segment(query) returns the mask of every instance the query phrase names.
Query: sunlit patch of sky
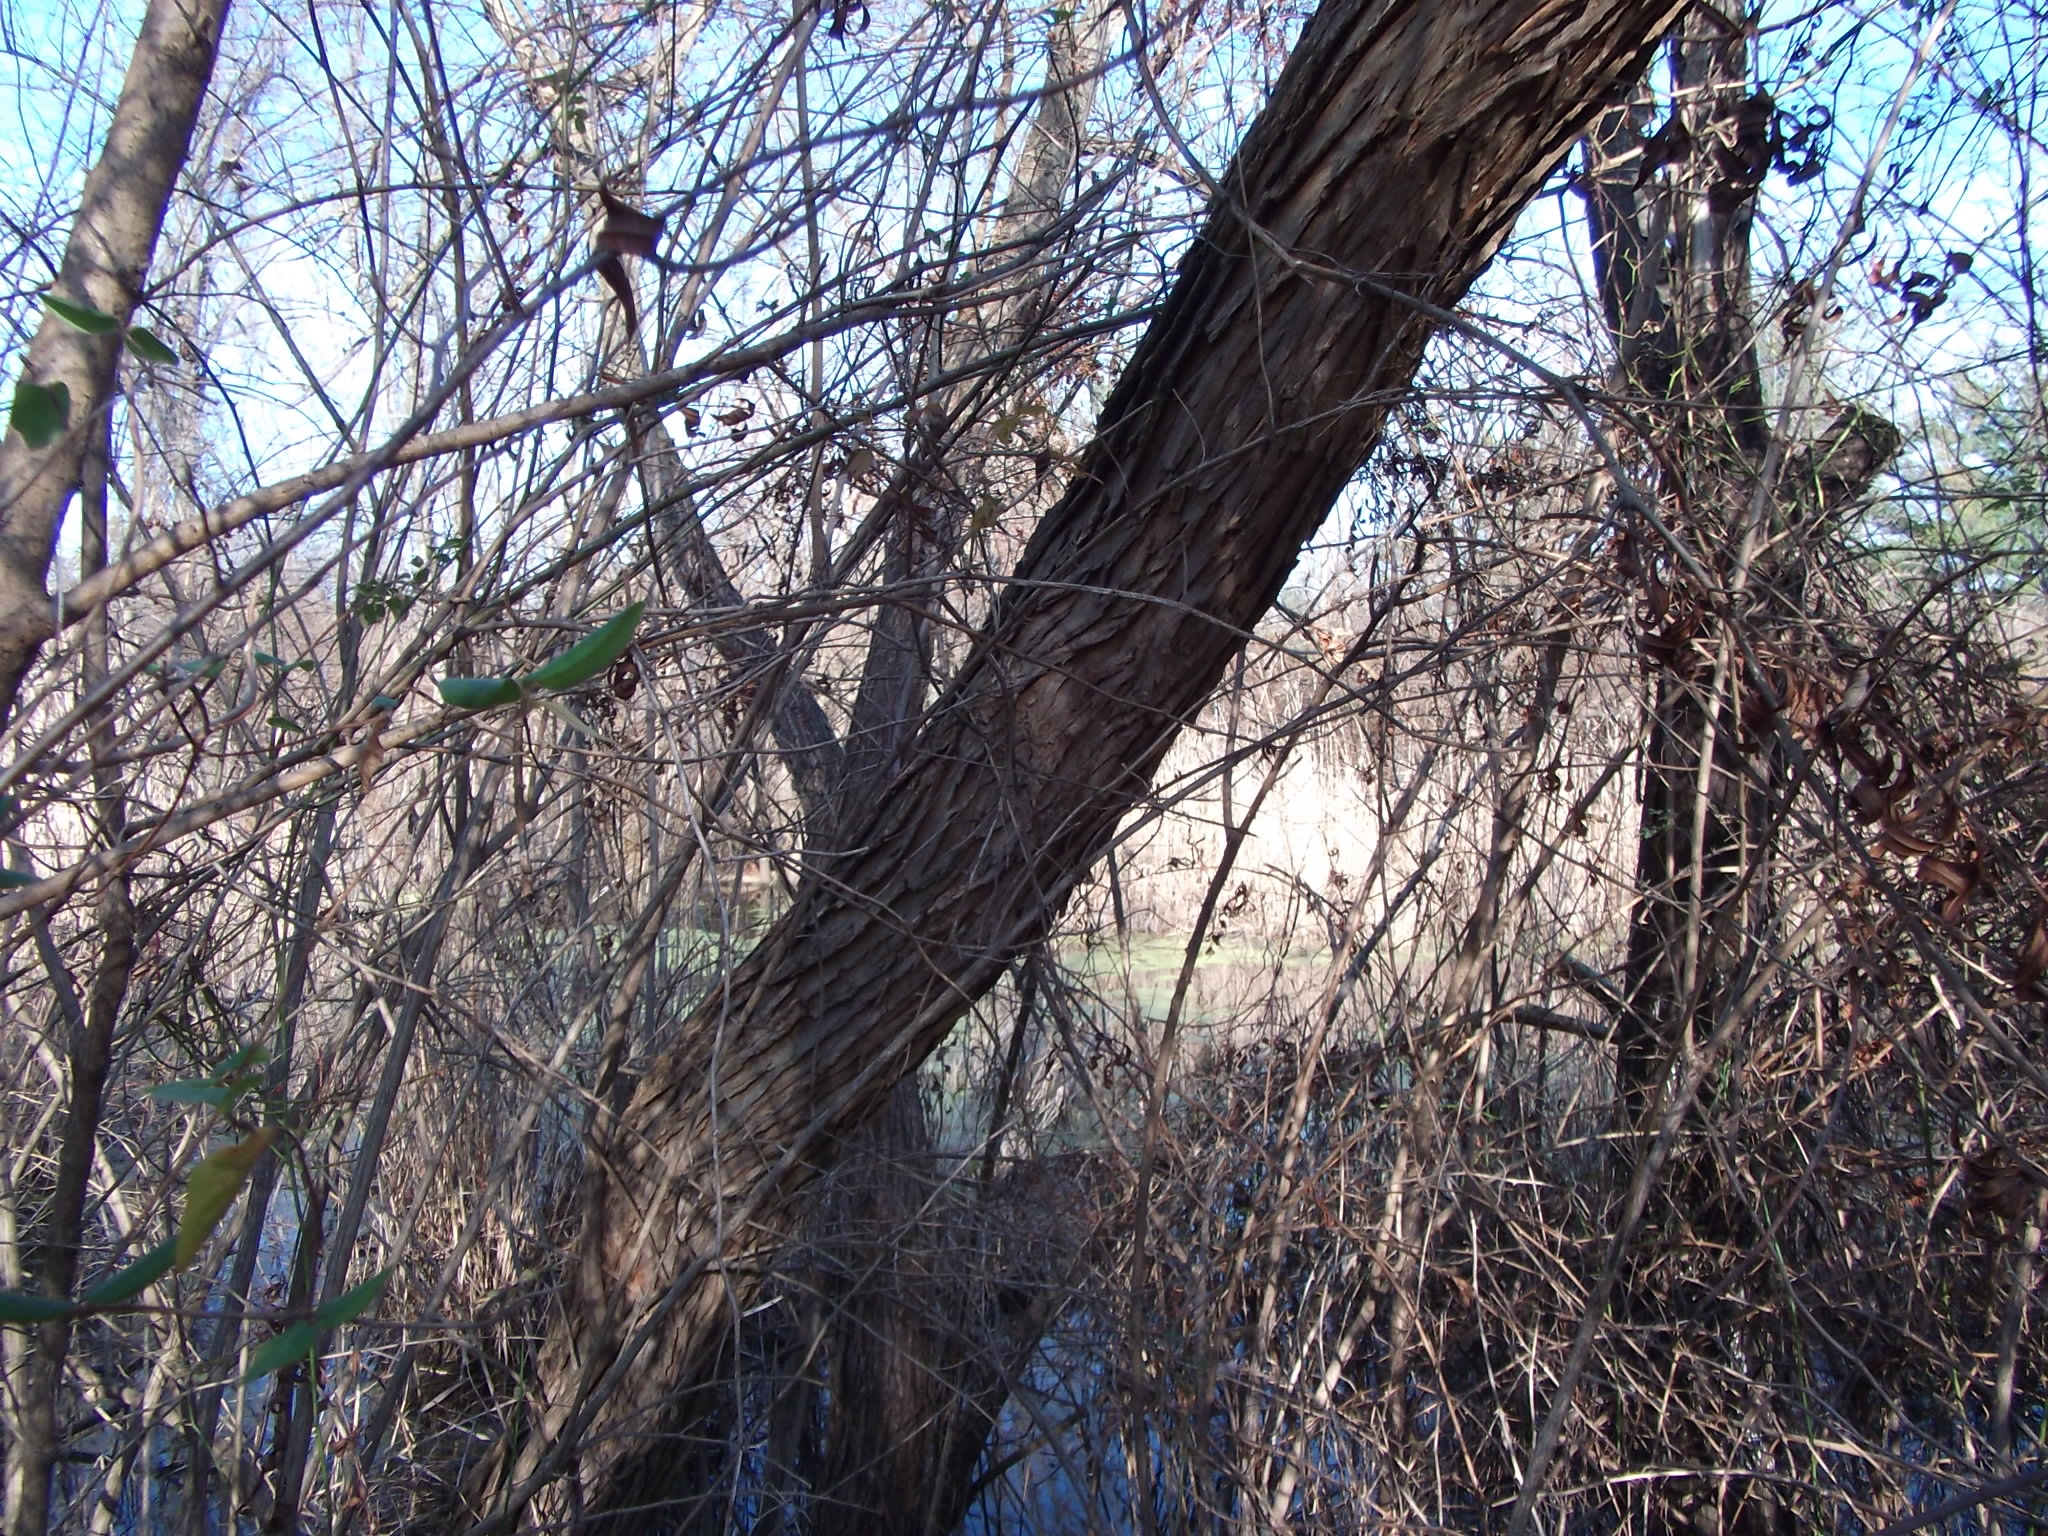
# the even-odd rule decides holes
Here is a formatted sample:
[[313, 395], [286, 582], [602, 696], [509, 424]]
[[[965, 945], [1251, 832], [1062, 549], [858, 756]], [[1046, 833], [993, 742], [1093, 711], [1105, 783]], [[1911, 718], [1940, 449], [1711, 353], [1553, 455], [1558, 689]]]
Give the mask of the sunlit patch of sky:
[[[416, 381], [378, 362], [378, 340], [401, 326], [443, 367], [454, 314], [445, 286], [404, 287], [405, 239], [431, 223], [416, 137], [427, 106], [409, 94], [414, 39], [393, 8], [237, 9], [215, 90], [220, 112], [187, 177], [213, 199], [192, 208], [183, 243], [209, 266], [153, 272], [167, 318], [204, 334], [209, 449], [220, 494], [293, 471], [390, 426]], [[2021, 269], [2032, 232], [2021, 188], [2042, 169], [2029, 115], [2042, 42], [2032, 23], [1992, 0], [1962, 3], [1883, 153], [1873, 148], [1935, 12], [1924, 6], [1766, 7], [1754, 72], [1793, 120], [1828, 113], [1821, 173], [1796, 187], [1774, 175], [1760, 198], [1756, 246], [1760, 332], [1772, 348], [1788, 284], [1823, 268], [1867, 168], [1873, 177], [1865, 221], [1836, 277], [1843, 313], [1827, 337], [1821, 387], [1870, 400], [1903, 422], [1940, 420], [1956, 377], [2026, 358], [2030, 294]], [[8, 0], [0, 23], [15, 131], [0, 135], [0, 209], [11, 220], [6, 368], [29, 332], [139, 21], [140, 1]], [[1094, 155], [1085, 175], [1120, 175], [1123, 214], [1148, 223], [1136, 282], [1163, 286], [1196, 226], [1204, 198], [1184, 148], [1214, 172], [1277, 71], [1299, 17], [1186, 42], [1162, 82], [1175, 112], [1174, 134], [1161, 132], [1148, 91], [1128, 67], [1106, 78], [1096, 118], [1121, 125], [1114, 153]], [[820, 40], [812, 56], [810, 123], [852, 177], [863, 160], [925, 132], [947, 152], [912, 43], [943, 27], [989, 54], [967, 79], [989, 96], [1035, 84], [1054, 7], [1019, 10], [1006, 30], [945, 7], [884, 3], [859, 37]], [[1563, 181], [1535, 203], [1466, 308], [1552, 368], [1584, 376], [1601, 368], [1579, 202]], [[761, 75], [763, 19], [779, 6], [719, 11], [691, 56], [677, 92], [695, 107], [650, 164], [646, 200], [670, 214], [670, 250], [687, 254], [710, 214]], [[532, 182], [536, 204], [553, 173], [526, 97], [505, 75], [502, 47], [479, 8], [436, 8], [441, 67], [466, 112], [472, 175]], [[880, 204], [838, 199], [828, 176], [818, 210], [833, 282], [878, 284], [945, 257], [958, 206], [919, 207], [908, 155], [884, 182]], [[700, 349], [790, 316], [810, 277], [801, 225], [784, 218], [763, 227], [749, 257], [712, 287]], [[601, 298], [574, 294], [521, 364], [553, 393], [588, 386], [588, 348], [563, 347], [566, 330], [591, 330]], [[1511, 397], [1531, 383], [1498, 354], [1474, 363], [1468, 342], [1438, 346], [1430, 370], [1492, 377], [1498, 387], [1463, 436], [1509, 428]], [[486, 213], [511, 254], [537, 274], [581, 251], [581, 229], [512, 230], [502, 185], [488, 193]], [[800, 174], [794, 109], [783, 110], [746, 177], [793, 203]], [[1924, 270], [1951, 278], [1942, 307], [1916, 325], [1904, 317], [1896, 276]], [[996, 196], [995, 136], [982, 141], [982, 163], [939, 184]], [[766, 200], [757, 196], [735, 220], [728, 250]], [[677, 280], [649, 280], [657, 318]], [[384, 75], [378, 61], [394, 47], [408, 69]], [[1968, 273], [1944, 266], [1950, 252], [1969, 253]], [[387, 290], [364, 278], [365, 265], [390, 275]], [[350, 143], [333, 133], [337, 112], [352, 124]]]
[[[1835, 298], [1846, 307], [1829, 337], [1840, 366], [1869, 372], [1843, 380], [1845, 387], [1875, 386], [1882, 378], [1939, 371], [1947, 360], [1974, 360], [2022, 345], [2024, 332], [2013, 323], [2020, 294], [2017, 254], [2020, 167], [2013, 149], [1982, 116], [1960, 110], [1954, 70], [1925, 69], [1881, 151], [1878, 144], [1922, 39], [1925, 13], [1902, 7], [1866, 16], [1845, 8], [1803, 13], [1800, 24], [1779, 29], [1767, 12], [1752, 75], [1791, 120], [1825, 111], [1820, 174], [1795, 186], [1775, 171], [1759, 194], [1754, 238], [1757, 307], [1766, 343], [1773, 341], [1791, 283], [1822, 276], [1838, 248], [1859, 185], [1869, 176], [1862, 231], [1848, 239], [1836, 277]], [[1585, 290], [1590, 267], [1581, 202], [1561, 181], [1554, 195], [1533, 205], [1498, 269], [1480, 284], [1473, 306], [1570, 300], [1574, 317], [1592, 317]], [[1949, 252], [1969, 254], [1972, 270], [1958, 276], [1942, 306], [1923, 323], [1912, 324], [1895, 282], [1880, 287], [1872, 272], [1946, 274]], [[1543, 328], [1545, 361], [1567, 370], [1597, 366], [1595, 334]], [[1961, 12], [1950, 26], [1947, 54], [1984, 14]]]
[[[6, 231], [10, 285], [38, 285], [51, 274], [88, 157], [100, 141], [142, 12], [141, 4], [103, 0], [82, 6], [70, 0], [0, 0], [0, 95], [6, 100], [6, 131], [0, 133], [0, 197], [11, 225]], [[21, 323], [9, 306], [11, 327]]]
[[[2028, 268], [2039, 245], [2040, 181], [2048, 163], [2032, 130], [2034, 80], [2048, 50], [2039, 24], [1991, 0], [1958, 4], [1926, 61], [1915, 64], [1940, 15], [1939, 6], [1765, 6], [1751, 64], [1752, 83], [1771, 92], [1788, 125], [1826, 122], [1814, 140], [1819, 172], [1798, 182], [1775, 170], [1759, 193], [1752, 244], [1757, 333], [1773, 392], [1783, 391], [1792, 285], [1822, 279], [1835, 259], [1833, 298], [1839, 312], [1818, 332], [1803, 396], [1829, 415], [1835, 402], [1859, 401], [1903, 426], [1910, 442], [1897, 467], [1903, 481], [1924, 487], [1952, 457], [1957, 404], [2028, 364], [2032, 293]], [[1570, 183], [1574, 156], [1526, 212], [1514, 235], [1462, 306], [1498, 336], [1560, 375], [1600, 383], [1610, 353], [1595, 304], [1583, 201]], [[1444, 335], [1433, 346], [1422, 377], [1451, 392], [1433, 412], [1480, 452], [1529, 430], [1523, 397], [1541, 386], [1501, 354], [1466, 338]], [[1362, 484], [1326, 525], [1317, 542], [1340, 553], [1352, 536], [1385, 527], [1384, 508]], [[1940, 303], [1921, 319], [1900, 285], [1915, 274], [1940, 287]], [[1861, 228], [1842, 234], [1866, 179]], [[1669, 72], [1661, 66], [1652, 77], [1668, 110]]]
[[[215, 195], [239, 194], [241, 205], [219, 220], [233, 236], [233, 252], [259, 270], [269, 291], [293, 315], [266, 316], [275, 332], [295, 317], [325, 322], [295, 343], [318, 354], [322, 335], [364, 328], [357, 293], [326, 264], [327, 252], [305, 247], [302, 232], [319, 226], [318, 208], [277, 209], [318, 198], [325, 166], [328, 189], [345, 196], [354, 190], [332, 137], [330, 123], [295, 100], [300, 89], [313, 94], [332, 59], [314, 60], [307, 27], [280, 29], [236, 22], [243, 37], [268, 29], [269, 60], [230, 44], [215, 93], [233, 95], [231, 121], [211, 162], [197, 157], [190, 180], [224, 180]], [[99, 124], [57, 123], [38, 105], [77, 59], [102, 105], [116, 85], [134, 15], [114, 21], [53, 8], [20, 29], [37, 37], [35, 56], [17, 62], [17, 101], [25, 114], [25, 127], [0, 172], [0, 191], [11, 208], [46, 206], [40, 265], [31, 254], [17, 262], [17, 293], [28, 294], [45, 281]], [[758, 19], [729, 8], [717, 15], [691, 58], [681, 93], [695, 101], [693, 119], [650, 167], [648, 197], [671, 213], [672, 250], [686, 254], [703, 211], [730, 169], [708, 146], [730, 147], [732, 119], [750, 106], [732, 68], [759, 36]], [[947, 12], [907, 5], [877, 19], [875, 45], [859, 51], [820, 44], [811, 66], [813, 132], [853, 140], [915, 134], [956, 103], [923, 103], [916, 78], [900, 78], [891, 65]], [[820, 208], [822, 224], [841, 237], [865, 222], [870, 250], [893, 258], [893, 273], [947, 257], [948, 210], [914, 206], [916, 188], [898, 183], [895, 203], [838, 207], [828, 184]], [[796, 229], [768, 227], [750, 263], [720, 279], [711, 308], [727, 311], [728, 329], [750, 328], [803, 285], [791, 255]], [[445, 7], [438, 15], [442, 53], [456, 74], [500, 67], [499, 48], [481, 16]], [[269, 346], [255, 317], [239, 316], [211, 344], [207, 359], [221, 375], [256, 383]], [[1001, 71], [983, 71], [978, 83], [987, 95], [1029, 89], [1039, 65], [1049, 9], [1026, 16]], [[1133, 197], [1163, 227], [1189, 225], [1199, 200], [1185, 178], [1166, 173]], [[794, 117], [786, 110], [747, 175], [762, 184], [789, 186], [795, 169]], [[1244, 90], [1233, 48], [1203, 59], [1202, 89], [1226, 100]], [[1197, 102], [1180, 132], [1221, 161], [1214, 123], [1230, 132], [1228, 111], [1204, 123]], [[1137, 88], [1124, 70], [1105, 83], [1103, 107], [1129, 117]], [[534, 124], [507, 129], [504, 148], [531, 150]], [[12, 306], [16, 344], [37, 316], [31, 303]], [[1169, 242], [1155, 275], [1163, 279], [1179, 251]], [[870, 279], [890, 270], [890, 261], [869, 259]], [[365, 77], [373, 60], [343, 60]], [[508, 96], [515, 117], [525, 113], [516, 89]], [[330, 426], [313, 411], [308, 426], [316, 433]], [[178, 274], [158, 271], [157, 282], [174, 287]], [[394, 122], [405, 121], [408, 103], [399, 101]], [[1010, 112], [1013, 129], [1028, 100]]]

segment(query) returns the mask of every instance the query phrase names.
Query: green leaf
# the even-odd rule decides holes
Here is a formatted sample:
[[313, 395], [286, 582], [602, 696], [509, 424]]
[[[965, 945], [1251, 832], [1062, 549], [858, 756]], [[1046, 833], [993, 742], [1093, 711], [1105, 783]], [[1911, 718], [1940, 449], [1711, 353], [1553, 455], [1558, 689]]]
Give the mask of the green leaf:
[[68, 1298], [52, 1297], [13, 1291], [0, 1291], [0, 1323], [35, 1323], [53, 1320], [68, 1315], [73, 1309], [73, 1304]]
[[442, 699], [449, 707], [467, 709], [484, 709], [518, 702], [522, 695], [521, 686], [510, 678], [451, 678], [439, 680], [436, 685]]
[[399, 707], [401, 700], [395, 696], [380, 693], [374, 696], [370, 702], [372, 709], [382, 713], [391, 713]]
[[146, 1096], [157, 1102], [171, 1104], [201, 1104], [216, 1108], [224, 1108], [230, 1097], [229, 1091], [218, 1082], [211, 1080], [175, 1080], [151, 1086]]
[[13, 869], [0, 869], [0, 890], [21, 889], [36, 883], [39, 877], [32, 872]]
[[315, 1322], [322, 1329], [336, 1328], [352, 1321], [373, 1306], [381, 1296], [388, 1283], [391, 1272], [388, 1268], [320, 1307], [315, 1314]]
[[248, 1066], [259, 1064], [267, 1058], [267, 1049], [263, 1044], [253, 1042], [239, 1048], [219, 1063], [211, 1075], [213, 1081], [223, 1081]]
[[254, 1350], [241, 1382], [249, 1382], [280, 1369], [308, 1356], [317, 1343], [321, 1330], [312, 1322], [302, 1321], [293, 1324]]
[[149, 330], [139, 325], [128, 329], [124, 338], [127, 347], [136, 357], [145, 362], [160, 365], [171, 365], [180, 362], [179, 354]]
[[116, 1305], [130, 1300], [173, 1269], [176, 1252], [176, 1239], [168, 1239], [85, 1293], [81, 1300], [85, 1305], [99, 1307]]
[[70, 400], [67, 386], [60, 381], [46, 386], [23, 381], [17, 385], [9, 423], [31, 449], [42, 449], [61, 434], [68, 422]]
[[301, 734], [305, 731], [303, 726], [289, 717], [281, 714], [273, 714], [268, 719], [268, 724], [274, 728], [294, 734]]
[[107, 335], [120, 328], [118, 319], [91, 306], [45, 293], [43, 302], [49, 310], [77, 330], [94, 335]]
[[242, 1142], [215, 1151], [199, 1163], [187, 1178], [187, 1196], [176, 1241], [174, 1265], [181, 1270], [196, 1258], [212, 1232], [232, 1204], [253, 1166], [276, 1135], [274, 1127], [264, 1127]]
[[644, 601], [634, 603], [579, 642], [522, 679], [525, 688], [558, 691], [575, 687], [605, 672], [630, 645], [646, 606]]

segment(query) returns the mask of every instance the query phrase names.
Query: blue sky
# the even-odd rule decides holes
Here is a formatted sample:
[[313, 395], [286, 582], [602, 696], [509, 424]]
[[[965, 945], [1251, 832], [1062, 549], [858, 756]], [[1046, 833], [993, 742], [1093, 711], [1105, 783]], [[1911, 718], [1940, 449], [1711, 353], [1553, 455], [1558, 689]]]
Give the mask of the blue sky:
[[[1869, 395], [1897, 420], [1940, 423], [1959, 377], [1980, 391], [1986, 375], [2027, 365], [2029, 288], [2020, 269], [2037, 236], [2021, 190], [2043, 170], [2032, 89], [2043, 40], [2016, 8], [1977, 0], [1958, 6], [1875, 171], [1865, 224], [1837, 281], [1845, 312], [1825, 367], [1827, 388]], [[304, 212], [238, 238], [237, 257], [259, 268], [274, 307], [219, 316], [206, 361], [240, 408], [217, 447], [224, 474], [272, 477], [332, 451], [335, 420], [362, 407], [381, 317], [312, 232], [328, 227]], [[1755, 68], [1793, 119], [1828, 112], [1821, 175], [1795, 188], [1774, 175], [1764, 191], [1756, 255], [1764, 333], [1786, 282], [1816, 273], [1834, 244], [1885, 119], [1936, 12], [1925, 6], [1833, 6], [1822, 10], [1767, 7]], [[14, 131], [0, 135], [0, 207], [11, 223], [6, 342], [16, 348], [40, 315], [37, 300], [126, 58], [140, 4], [82, 6], [59, 0], [0, 0], [0, 30]], [[268, 26], [265, 12], [245, 4], [233, 13], [237, 37], [265, 39], [239, 51], [245, 72], [221, 83], [249, 91], [237, 104], [248, 147], [249, 209], [277, 201], [266, 176], [286, 177], [298, 194], [325, 186], [342, 193], [359, 164], [313, 136], [324, 120], [313, 48], [378, 48], [376, 31], [351, 18], [397, 15], [326, 5], [324, 36], [290, 10]], [[1596, 343], [1579, 300], [1585, 269], [1578, 199], [1567, 192], [1533, 204], [1505, 262], [1479, 286], [1473, 307], [1499, 317], [1517, 344], [1572, 372]], [[1188, 105], [1198, 150], [1218, 164], [1227, 151], [1229, 104], [1245, 105], [1273, 65], [1237, 41], [1212, 56]], [[475, 5], [436, 8], [446, 67], [460, 91], [473, 91], [494, 62], [495, 38]], [[896, 100], [884, 70], [818, 74], [817, 120], [857, 128], [862, 114], [887, 112]], [[787, 299], [789, 244], [719, 291], [734, 325], [745, 325], [755, 304]], [[1946, 301], [1924, 324], [1907, 325], [1899, 293], [1872, 280], [1875, 272], [1948, 276]], [[734, 39], [715, 20], [693, 57], [686, 89], [714, 96]], [[657, 183], [702, 183], [708, 170], [686, 138], [653, 167]], [[1183, 228], [1199, 200], [1170, 175], [1152, 189], [1157, 216]], [[507, 147], [532, 129], [521, 101], [498, 98]], [[1137, 87], [1123, 75], [1105, 89], [1105, 105], [1131, 105]], [[409, 103], [389, 103], [393, 130], [404, 132]], [[330, 398], [307, 389], [300, 364], [309, 364]], [[844, 234], [851, 222], [827, 210], [825, 224]], [[1966, 274], [1950, 270], [1951, 252], [1970, 258]]]

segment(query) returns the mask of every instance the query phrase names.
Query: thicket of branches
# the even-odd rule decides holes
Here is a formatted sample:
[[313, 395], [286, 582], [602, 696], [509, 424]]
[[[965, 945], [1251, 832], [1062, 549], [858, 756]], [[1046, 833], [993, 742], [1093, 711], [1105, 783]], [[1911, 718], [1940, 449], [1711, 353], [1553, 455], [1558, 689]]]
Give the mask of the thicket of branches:
[[[1274, 91], [1299, 106], [1303, 26], [1398, 36], [1399, 7], [832, 5], [250, 7], [158, 4], [0, 19], [23, 129], [1, 170], [15, 410], [0, 467], [1, 883], [0, 1432], [9, 1536], [56, 1530], [1321, 1531], [1991, 1533], [2048, 1521], [2038, 1247], [2048, 1215], [2048, 783], [2043, 782], [2043, 326], [2035, 291], [2043, 16], [2020, 4], [1641, 12], [1633, 74], [1563, 83], [1548, 181], [1474, 188], [1518, 220], [1489, 267], [1361, 270], [1257, 222], [1285, 129], [1232, 159]], [[1229, 571], [1100, 593], [1044, 552], [1137, 538], [1081, 504], [1136, 455], [1118, 379], [1146, 372], [1239, 208], [1276, 318], [1291, 284], [1401, 317], [1323, 420], [1370, 446], [1272, 604], [1215, 627], [1216, 691], [1183, 710], [1112, 607], [1226, 615]], [[925, 988], [850, 1061], [830, 996], [868, 985], [891, 941]], [[1004, 883], [989, 935], [910, 918], [919, 869], [977, 869]], [[1057, 800], [1045, 721], [1134, 743], [1091, 799]], [[1315, 346], [1279, 321], [1231, 389], [1283, 419]], [[526, 678], [627, 612], [589, 676], [492, 700], [446, 681]], [[1004, 798], [904, 812], [976, 751], [1017, 770]], [[1020, 699], [1071, 681], [1073, 720], [989, 703], [1012, 660]], [[1341, 191], [1383, 220], [1449, 171]], [[191, 137], [122, 133], [186, 92]], [[1193, 327], [1212, 341], [1253, 308], [1229, 294]], [[1227, 480], [1238, 443], [1179, 477]]]

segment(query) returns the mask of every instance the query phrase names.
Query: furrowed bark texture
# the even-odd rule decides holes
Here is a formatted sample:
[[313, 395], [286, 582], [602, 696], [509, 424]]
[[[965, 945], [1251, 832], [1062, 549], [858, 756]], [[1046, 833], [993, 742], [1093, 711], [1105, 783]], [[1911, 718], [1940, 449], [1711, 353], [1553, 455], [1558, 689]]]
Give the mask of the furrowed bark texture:
[[[79, 209], [53, 292], [127, 322], [138, 302], [173, 187], [183, 165], [214, 61], [227, 0], [150, 0], [101, 155], [86, 178]], [[51, 601], [44, 584], [63, 510], [77, 487], [86, 446], [105, 429], [95, 425], [112, 402], [121, 334], [90, 335], [45, 312], [29, 350], [22, 377], [39, 385], [64, 384], [71, 400], [68, 429], [42, 449], [32, 449], [13, 432], [0, 445], [0, 720], [11, 714], [22, 678], [50, 628]]]
[[[725, 1280], [777, 1232], [809, 1144], [860, 1124], [1050, 921], [1141, 794], [1178, 726], [1198, 708], [1365, 454], [1416, 365], [1430, 328], [1379, 284], [1442, 306], [1456, 303], [1566, 147], [1672, 18], [1672, 0], [1331, 0], [1311, 22], [1260, 120], [1223, 180], [1224, 194], [1108, 405], [1069, 492], [1038, 527], [984, 635], [888, 781], [812, 875], [794, 908], [652, 1067], [592, 1154], [606, 1186], [542, 1363], [537, 1422], [495, 1501], [507, 1513], [553, 1473], [573, 1471], [573, 1487], [548, 1499], [550, 1515], [601, 1510], [659, 1450], [664, 1400], [709, 1353], [733, 1314]], [[1365, 275], [1368, 285], [1310, 273], [1289, 258]]]

